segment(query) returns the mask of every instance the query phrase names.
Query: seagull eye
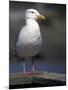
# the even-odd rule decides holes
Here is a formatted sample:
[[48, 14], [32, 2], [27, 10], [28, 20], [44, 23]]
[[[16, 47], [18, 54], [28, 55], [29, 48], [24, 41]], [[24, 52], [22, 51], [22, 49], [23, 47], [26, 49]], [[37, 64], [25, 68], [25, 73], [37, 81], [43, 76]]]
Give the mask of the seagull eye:
[[32, 13], [34, 13], [33, 11]]

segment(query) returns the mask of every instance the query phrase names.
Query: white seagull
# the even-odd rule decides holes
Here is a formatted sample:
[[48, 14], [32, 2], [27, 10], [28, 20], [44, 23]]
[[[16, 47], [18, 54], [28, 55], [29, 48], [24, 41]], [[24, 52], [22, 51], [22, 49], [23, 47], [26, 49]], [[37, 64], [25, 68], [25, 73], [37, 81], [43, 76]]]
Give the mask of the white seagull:
[[[25, 13], [25, 17], [26, 23], [22, 28], [19, 33], [18, 38], [16, 45], [16, 49], [17, 55], [21, 58], [25, 60], [25, 59], [31, 58], [32, 60], [32, 57], [39, 53], [39, 52], [41, 48], [42, 42], [42, 38], [39, 25], [37, 21], [38, 20], [45, 20], [45, 17], [38, 12], [37, 10], [33, 9], [27, 9]], [[34, 66], [35, 67], [33, 60], [32, 61], [32, 65], [33, 69], [32, 67], [32, 72], [35, 72]], [[25, 74], [25, 61], [23, 63], [23, 71]]]

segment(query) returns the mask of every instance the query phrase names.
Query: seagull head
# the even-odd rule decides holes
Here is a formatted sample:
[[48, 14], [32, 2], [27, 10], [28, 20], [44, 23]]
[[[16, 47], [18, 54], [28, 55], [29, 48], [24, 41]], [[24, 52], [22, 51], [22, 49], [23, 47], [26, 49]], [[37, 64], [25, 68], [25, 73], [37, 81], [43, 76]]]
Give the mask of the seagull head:
[[27, 9], [25, 13], [25, 18], [28, 19], [41, 20], [45, 20], [45, 17], [39, 13], [36, 9]]

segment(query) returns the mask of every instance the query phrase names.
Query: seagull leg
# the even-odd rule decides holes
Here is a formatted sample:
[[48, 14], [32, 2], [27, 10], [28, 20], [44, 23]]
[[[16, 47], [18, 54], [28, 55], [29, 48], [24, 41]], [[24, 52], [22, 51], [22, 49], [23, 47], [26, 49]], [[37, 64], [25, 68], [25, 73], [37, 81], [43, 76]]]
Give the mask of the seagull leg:
[[23, 59], [23, 73], [25, 73], [25, 59]]
[[35, 68], [34, 59], [32, 59], [32, 72], [35, 72]]

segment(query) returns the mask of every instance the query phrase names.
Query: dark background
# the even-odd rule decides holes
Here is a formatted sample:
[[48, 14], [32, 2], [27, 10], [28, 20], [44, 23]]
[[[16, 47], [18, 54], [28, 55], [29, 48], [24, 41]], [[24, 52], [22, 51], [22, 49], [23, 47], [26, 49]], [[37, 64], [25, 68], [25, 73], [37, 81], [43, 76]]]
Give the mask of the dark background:
[[[10, 1], [9, 4], [9, 34], [10, 42], [9, 40], [10, 54], [10, 66], [9, 64], [10, 68], [10, 73], [15, 72], [21, 72], [23, 71], [22, 64], [23, 63], [19, 58], [12, 55], [12, 54], [15, 49], [16, 41], [18, 33], [21, 29], [25, 23], [24, 15], [25, 11], [29, 8], [33, 8], [39, 11], [39, 13], [40, 13], [46, 17], [46, 21], [41, 23], [40, 25], [43, 41], [42, 50], [40, 52], [39, 57], [35, 59], [35, 63], [36, 65], [35, 69], [38, 71], [48, 71], [55, 72], [66, 73], [66, 5], [58, 4], [54, 4], [40, 3], [26, 2], [22, 2]], [[26, 64], [26, 71], [31, 71], [32, 67], [31, 63], [31, 59], [29, 62], [27, 59]]]

